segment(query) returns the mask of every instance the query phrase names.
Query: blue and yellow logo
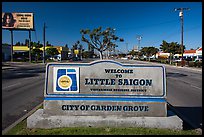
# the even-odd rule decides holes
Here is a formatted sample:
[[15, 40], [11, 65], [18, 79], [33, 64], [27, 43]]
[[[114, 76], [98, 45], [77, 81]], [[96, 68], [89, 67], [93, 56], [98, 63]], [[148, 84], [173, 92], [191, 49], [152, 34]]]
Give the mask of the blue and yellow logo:
[[56, 88], [56, 91], [78, 91], [78, 87], [77, 84], [78, 86], [77, 80], [77, 76], [76, 76], [77, 74], [75, 69], [58, 69], [57, 72]]

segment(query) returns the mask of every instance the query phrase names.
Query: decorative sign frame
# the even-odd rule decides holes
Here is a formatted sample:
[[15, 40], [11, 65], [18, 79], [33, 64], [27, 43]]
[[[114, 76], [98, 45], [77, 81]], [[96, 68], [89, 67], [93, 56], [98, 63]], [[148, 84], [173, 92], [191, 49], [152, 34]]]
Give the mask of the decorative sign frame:
[[44, 95], [46, 98], [55, 97], [69, 98], [72, 97], [85, 97], [89, 98], [92, 97], [97, 97], [130, 98], [166, 98], [166, 77], [165, 68], [162, 66], [138, 65], [130, 64], [123, 64], [110, 60], [102, 60], [89, 63], [49, 63], [46, 68], [45, 89]]

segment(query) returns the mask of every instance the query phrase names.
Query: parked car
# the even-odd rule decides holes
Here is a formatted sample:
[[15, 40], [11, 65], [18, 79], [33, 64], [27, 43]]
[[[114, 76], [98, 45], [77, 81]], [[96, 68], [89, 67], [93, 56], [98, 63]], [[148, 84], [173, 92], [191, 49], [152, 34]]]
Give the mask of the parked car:
[[68, 60], [72, 61], [80, 61], [82, 60], [78, 57], [73, 57]]
[[194, 62], [198, 62], [203, 60], [199, 58], [197, 60], [196, 58]]
[[120, 58], [123, 60], [127, 60], [129, 58], [125, 57]]
[[19, 61], [28, 61], [30, 59], [27, 57], [21, 56], [23, 57], [18, 57], [14, 58], [14, 60]]
[[177, 59], [174, 59], [173, 62], [181, 62], [181, 58]]

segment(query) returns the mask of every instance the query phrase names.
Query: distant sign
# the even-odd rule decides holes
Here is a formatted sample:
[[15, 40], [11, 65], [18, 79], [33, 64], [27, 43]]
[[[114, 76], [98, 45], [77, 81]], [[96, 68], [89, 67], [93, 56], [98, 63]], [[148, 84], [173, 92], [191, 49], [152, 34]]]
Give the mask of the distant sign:
[[33, 13], [2, 13], [2, 28], [5, 29], [15, 29], [19, 30], [17, 29], [24, 30], [33, 30], [34, 28], [34, 24]]
[[78, 54], [79, 52], [79, 50], [74, 50], [74, 54]]

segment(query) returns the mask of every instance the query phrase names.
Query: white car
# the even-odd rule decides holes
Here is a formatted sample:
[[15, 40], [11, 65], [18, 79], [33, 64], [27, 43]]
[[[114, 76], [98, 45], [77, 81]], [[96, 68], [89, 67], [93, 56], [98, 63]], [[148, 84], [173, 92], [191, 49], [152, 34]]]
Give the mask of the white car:
[[199, 59], [195, 59], [195, 62], [202, 61], [202, 59], [198, 58]]
[[173, 62], [181, 62], [181, 58], [179, 59], [174, 59]]
[[123, 60], [127, 60], [129, 58], [125, 57], [120, 58]]

